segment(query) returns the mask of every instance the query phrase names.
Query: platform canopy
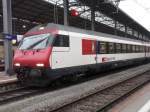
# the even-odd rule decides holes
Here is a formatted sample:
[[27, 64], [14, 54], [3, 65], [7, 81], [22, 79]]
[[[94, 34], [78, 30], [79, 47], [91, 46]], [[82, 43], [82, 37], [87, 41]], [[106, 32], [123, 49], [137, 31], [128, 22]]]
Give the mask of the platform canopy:
[[[79, 11], [79, 16], [75, 17], [73, 16], [69, 16], [69, 25], [81, 28], [90, 30], [91, 28], [91, 10], [93, 9], [95, 12], [95, 30], [98, 31], [111, 34], [127, 37], [141, 39], [143, 39], [147, 41], [150, 39], [150, 32], [122, 11], [117, 7], [120, 1], [123, 1], [121, 0], [69, 0], [69, 11], [72, 9], [77, 9], [75, 10]], [[64, 19], [63, 6], [63, 0], [12, 0], [12, 11], [13, 19], [12, 17], [13, 23], [13, 33], [16, 34], [24, 34], [26, 31], [39, 24], [51, 22], [61, 24], [63, 24]], [[3, 25], [2, 18], [2, 0], [0, 2], [0, 32], [4, 31], [3, 30], [2, 23]]]

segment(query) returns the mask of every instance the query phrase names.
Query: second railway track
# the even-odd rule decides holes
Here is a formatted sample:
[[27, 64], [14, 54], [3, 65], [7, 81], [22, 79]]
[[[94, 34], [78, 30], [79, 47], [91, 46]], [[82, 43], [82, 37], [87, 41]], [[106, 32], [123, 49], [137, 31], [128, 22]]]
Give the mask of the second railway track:
[[20, 83], [16, 80], [17, 81], [13, 81], [0, 84], [0, 92], [2, 92], [12, 90], [18, 88], [22, 87], [21, 86]]
[[52, 111], [55, 112], [98, 112], [104, 112], [113, 104], [121, 98], [125, 97], [126, 96], [138, 88], [142, 86], [150, 81], [150, 72], [145, 72], [145, 73], [140, 75], [124, 81], [113, 86], [105, 89], [101, 91], [99, 91], [95, 93], [83, 98], [76, 101], [63, 106]]
[[20, 87], [22, 86], [18, 87], [14, 89], [8, 90], [1, 92], [0, 93], [0, 97], [1, 95], [0, 100], [0, 105], [8, 103], [14, 101], [18, 100], [22, 98], [29, 97], [29, 96], [37, 94], [44, 91], [45, 90], [37, 88], [29, 87], [22, 87], [24, 86]]

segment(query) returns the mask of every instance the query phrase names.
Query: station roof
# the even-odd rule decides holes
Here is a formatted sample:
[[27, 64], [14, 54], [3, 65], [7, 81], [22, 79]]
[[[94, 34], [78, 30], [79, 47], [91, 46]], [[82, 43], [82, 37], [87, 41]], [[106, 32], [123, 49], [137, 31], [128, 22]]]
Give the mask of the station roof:
[[150, 32], [145, 28], [134, 20], [120, 9], [116, 9], [118, 8], [110, 2], [105, 2], [105, 0], [80, 0], [80, 1], [85, 3], [87, 6], [92, 7], [91, 5], [93, 1], [94, 4], [93, 5], [95, 9], [96, 10], [101, 12], [114, 19], [115, 20], [119, 21], [119, 22], [132, 28], [138, 31], [140, 30], [140, 31], [145, 33], [149, 35], [150, 35]]
[[[52, 22], [54, 22], [55, 17], [54, 10], [54, 4], [49, 3], [43, 0], [12, 0], [12, 6], [13, 24], [13, 32], [20, 34], [22, 34], [26, 32], [26, 31], [30, 29], [34, 26], [38, 24]], [[121, 23], [130, 27], [137, 31], [138, 31], [150, 37], [150, 35], [149, 31], [135, 21], [119, 9], [117, 14], [116, 12], [117, 8], [111, 3], [103, 2], [106, 0], [77, 0], [80, 2], [85, 4], [90, 7], [91, 7], [92, 1], [93, 1], [95, 10], [99, 11], [112, 18], [120, 22]], [[84, 28], [86, 25], [86, 29], [90, 29], [90, 28], [91, 25], [90, 20], [86, 20], [80, 17], [69, 17], [69, 21], [70, 25]], [[99, 23], [96, 22], [96, 29], [98, 32], [98, 30], [102, 32], [107, 33], [113, 34], [115, 30], [103, 24]], [[57, 16], [58, 14], [58, 22], [59, 24], [63, 24], [63, 9], [62, 7], [58, 7]], [[0, 2], [0, 32], [2, 32], [2, 0]], [[123, 33], [118, 31], [121, 34], [119, 35], [124, 35]], [[26, 25], [26, 27], [22, 28], [23, 25]]]

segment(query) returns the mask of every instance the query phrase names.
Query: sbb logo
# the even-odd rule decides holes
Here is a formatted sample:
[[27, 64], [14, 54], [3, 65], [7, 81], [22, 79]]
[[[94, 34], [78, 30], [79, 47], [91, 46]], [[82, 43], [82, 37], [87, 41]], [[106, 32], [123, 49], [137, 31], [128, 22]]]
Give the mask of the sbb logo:
[[102, 57], [102, 62], [114, 61], [115, 59], [115, 57], [109, 57], [111, 58], [106, 57]]
[[108, 61], [108, 58], [107, 57], [103, 57], [102, 60], [102, 62], [104, 62]]

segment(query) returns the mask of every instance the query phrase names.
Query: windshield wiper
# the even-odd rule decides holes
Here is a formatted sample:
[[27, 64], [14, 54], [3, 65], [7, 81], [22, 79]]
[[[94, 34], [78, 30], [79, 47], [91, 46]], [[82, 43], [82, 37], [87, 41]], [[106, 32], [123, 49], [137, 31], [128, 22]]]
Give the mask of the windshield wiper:
[[26, 48], [27, 50], [31, 49], [35, 46], [42, 42], [43, 41], [47, 39], [48, 38], [45, 38], [43, 39], [39, 41], [38, 41], [30, 46]]

